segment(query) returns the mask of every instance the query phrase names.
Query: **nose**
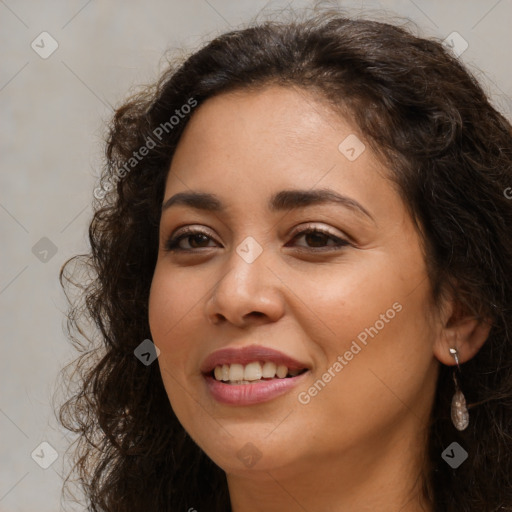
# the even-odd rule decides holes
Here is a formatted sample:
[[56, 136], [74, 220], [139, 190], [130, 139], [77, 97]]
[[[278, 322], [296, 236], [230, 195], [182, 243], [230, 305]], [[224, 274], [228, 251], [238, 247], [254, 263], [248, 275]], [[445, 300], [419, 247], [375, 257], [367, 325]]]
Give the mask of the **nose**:
[[254, 261], [250, 263], [244, 261], [237, 252], [233, 251], [225, 266], [220, 269], [221, 276], [214, 287], [206, 304], [206, 313], [210, 322], [216, 325], [227, 323], [243, 328], [250, 325], [274, 322], [283, 316], [285, 308], [284, 299], [281, 288], [282, 284], [277, 275], [267, 265], [265, 251]]

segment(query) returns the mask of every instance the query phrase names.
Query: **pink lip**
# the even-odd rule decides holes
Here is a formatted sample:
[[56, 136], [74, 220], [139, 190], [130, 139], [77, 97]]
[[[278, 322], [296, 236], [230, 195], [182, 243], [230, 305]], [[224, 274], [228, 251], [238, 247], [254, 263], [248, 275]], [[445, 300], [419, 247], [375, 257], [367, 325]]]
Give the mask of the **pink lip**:
[[201, 371], [206, 381], [207, 386], [214, 399], [222, 403], [233, 405], [249, 405], [268, 401], [287, 392], [301, 381], [307, 372], [291, 377], [256, 381], [253, 383], [236, 385], [218, 381], [211, 375], [212, 370], [217, 366], [236, 363], [244, 365], [256, 361], [263, 362], [270, 361], [278, 365], [286, 365], [289, 370], [297, 370], [310, 369], [308, 365], [297, 360], [277, 350], [257, 345], [251, 345], [246, 347], [234, 348], [226, 348], [216, 351], [208, 356], [201, 365]]
[[296, 370], [309, 369], [308, 365], [300, 362], [281, 352], [270, 348], [257, 345], [251, 345], [246, 347], [234, 348], [235, 347], [221, 349], [212, 353], [202, 363], [200, 370], [203, 374], [208, 374], [217, 366], [236, 363], [245, 365], [255, 361], [265, 362], [269, 361], [273, 362], [277, 365], [281, 364], [287, 366], [289, 370]]
[[239, 384], [241, 385], [228, 384], [217, 380], [208, 374], [205, 377], [208, 388], [214, 399], [222, 403], [232, 405], [250, 405], [268, 401], [285, 393], [300, 383], [300, 382], [308, 372], [293, 377], [283, 378], [276, 378], [269, 380], [262, 380], [249, 384]]

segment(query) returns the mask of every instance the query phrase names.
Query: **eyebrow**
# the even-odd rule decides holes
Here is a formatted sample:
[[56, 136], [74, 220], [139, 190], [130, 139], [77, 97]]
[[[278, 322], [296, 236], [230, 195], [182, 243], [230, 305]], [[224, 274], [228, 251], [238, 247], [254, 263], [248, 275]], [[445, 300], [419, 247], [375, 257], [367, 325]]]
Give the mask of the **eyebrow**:
[[[273, 212], [286, 211], [319, 204], [333, 203], [342, 205], [360, 215], [363, 215], [375, 222], [374, 218], [360, 203], [353, 199], [329, 189], [317, 189], [313, 190], [283, 190], [273, 195], [270, 199], [268, 205], [269, 210]], [[226, 209], [221, 200], [215, 194], [190, 191], [178, 193], [165, 200], [162, 206], [162, 211], [166, 210], [172, 206], [177, 205], [184, 205], [195, 209], [216, 212], [220, 212]]]

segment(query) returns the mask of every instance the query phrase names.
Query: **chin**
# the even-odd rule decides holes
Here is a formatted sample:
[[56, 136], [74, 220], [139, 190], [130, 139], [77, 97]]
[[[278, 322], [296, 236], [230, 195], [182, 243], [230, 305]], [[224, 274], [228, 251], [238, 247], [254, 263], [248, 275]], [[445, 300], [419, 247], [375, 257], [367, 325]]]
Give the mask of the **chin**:
[[223, 432], [220, 437], [214, 439], [210, 437], [206, 442], [196, 442], [208, 456], [222, 469], [227, 473], [256, 473], [260, 471], [272, 471], [295, 463], [297, 458], [296, 444], [289, 437], [287, 442], [277, 436], [272, 439], [272, 429], [266, 428], [262, 430], [261, 424], [254, 424], [240, 423], [235, 426], [224, 423], [225, 429], [219, 429]]

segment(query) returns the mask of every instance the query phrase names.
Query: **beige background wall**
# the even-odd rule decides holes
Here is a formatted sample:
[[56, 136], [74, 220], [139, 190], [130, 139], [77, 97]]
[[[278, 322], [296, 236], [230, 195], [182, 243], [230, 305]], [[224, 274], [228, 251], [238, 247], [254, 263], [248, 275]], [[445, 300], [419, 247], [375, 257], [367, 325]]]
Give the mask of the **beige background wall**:
[[[0, 291], [1, 322], [0, 397], [0, 512], [61, 511], [60, 494], [64, 438], [53, 417], [49, 401], [58, 370], [72, 354], [63, 332], [65, 303], [56, 277], [65, 258], [86, 249], [86, 231], [102, 148], [103, 123], [132, 86], [152, 80], [157, 75], [165, 48], [177, 46], [194, 47], [203, 40], [252, 18], [266, 6], [266, 11], [286, 6], [286, 2], [259, 0], [154, 0], [146, 2], [131, 0], [70, 0], [66, 1], [0, 0], [0, 230], [1, 240]], [[481, 77], [499, 109], [512, 118], [512, 73], [510, 57], [512, 46], [512, 3], [508, 0], [383, 0], [339, 3], [353, 12], [383, 9], [415, 20], [423, 34], [444, 38], [456, 30], [469, 45], [461, 57]], [[54, 449], [58, 459], [46, 469], [42, 467], [51, 463]], [[454, 44], [461, 49], [466, 45], [462, 40]], [[293, 6], [312, 4], [296, 0]], [[56, 40], [58, 48], [49, 55]]]

